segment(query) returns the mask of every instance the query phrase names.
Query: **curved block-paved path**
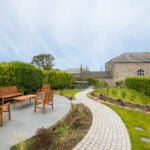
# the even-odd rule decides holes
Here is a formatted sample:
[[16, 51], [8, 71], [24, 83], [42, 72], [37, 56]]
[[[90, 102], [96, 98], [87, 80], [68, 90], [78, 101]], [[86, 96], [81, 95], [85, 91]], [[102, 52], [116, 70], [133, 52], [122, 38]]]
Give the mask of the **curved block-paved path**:
[[81, 92], [77, 94], [76, 95], [77, 102], [85, 104], [91, 111], [93, 115], [93, 120], [92, 125], [89, 131], [82, 141], [73, 149], [75, 150], [130, 150], [131, 148], [129, 136], [126, 128], [124, 124], [120, 118], [114, 111], [107, 107], [99, 103], [92, 100], [86, 96], [88, 92], [92, 91], [90, 90], [86, 90], [83, 92]]

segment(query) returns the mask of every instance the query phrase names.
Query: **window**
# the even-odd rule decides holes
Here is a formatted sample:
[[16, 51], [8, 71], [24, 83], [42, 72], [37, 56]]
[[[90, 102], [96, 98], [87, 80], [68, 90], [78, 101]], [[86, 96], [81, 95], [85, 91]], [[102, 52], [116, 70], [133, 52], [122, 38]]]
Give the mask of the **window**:
[[144, 70], [142, 69], [138, 69], [137, 72], [137, 76], [144, 76]]

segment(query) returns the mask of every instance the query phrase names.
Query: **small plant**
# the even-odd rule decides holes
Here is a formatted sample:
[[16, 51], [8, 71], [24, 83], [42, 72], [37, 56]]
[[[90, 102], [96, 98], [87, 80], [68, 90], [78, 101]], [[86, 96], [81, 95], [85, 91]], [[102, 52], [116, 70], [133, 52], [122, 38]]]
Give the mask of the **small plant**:
[[55, 132], [59, 134], [60, 136], [68, 134], [68, 133], [71, 129], [71, 126], [68, 124], [64, 124], [62, 125], [61, 125], [57, 127]]
[[50, 146], [51, 145], [55, 142], [54, 140], [54, 136], [53, 132], [52, 132], [46, 128], [41, 128], [37, 130], [36, 135], [34, 141], [33, 139], [32, 149], [41, 150], [41, 149], [45, 150], [49, 150], [48, 149]]
[[116, 97], [117, 95], [117, 89], [113, 88], [111, 91], [113, 97]]
[[116, 87], [125, 87], [125, 81], [123, 80], [119, 81], [118, 81], [115, 83]]
[[73, 100], [73, 96], [68, 96], [69, 101], [70, 100]]
[[94, 87], [95, 91], [98, 91], [103, 92], [104, 88], [108, 87], [108, 85], [105, 81], [101, 79], [102, 80], [97, 80], [97, 81]]
[[[27, 146], [26, 141], [25, 143], [24, 141], [20, 143], [18, 147], [19, 150], [27, 150], [28, 149]], [[16, 148], [17, 150], [17, 146], [15, 146], [14, 149]]]
[[127, 95], [126, 91], [122, 90], [121, 93], [122, 100], [123, 99], [125, 99]]
[[109, 96], [109, 88], [107, 87], [105, 91], [107, 96], [108, 94]]
[[136, 99], [136, 95], [134, 94], [132, 94], [130, 98], [132, 102], [133, 101]]
[[60, 95], [63, 96], [63, 92], [60, 92]]
[[88, 81], [90, 85], [95, 86], [97, 81], [96, 79], [91, 78], [87, 78], [87, 82]]

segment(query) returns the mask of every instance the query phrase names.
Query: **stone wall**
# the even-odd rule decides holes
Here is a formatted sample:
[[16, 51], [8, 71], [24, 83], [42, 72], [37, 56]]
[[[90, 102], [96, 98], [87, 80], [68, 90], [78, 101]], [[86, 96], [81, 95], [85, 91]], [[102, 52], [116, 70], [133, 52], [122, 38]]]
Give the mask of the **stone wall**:
[[106, 83], [110, 86], [113, 86], [115, 83], [113, 78], [103, 78]]
[[123, 80], [127, 77], [130, 76], [137, 76], [137, 70], [139, 69], [143, 69], [144, 71], [144, 76], [150, 76], [150, 63], [116, 63], [115, 65], [114, 63], [113, 70], [113, 76], [114, 82], [118, 81]]
[[112, 71], [113, 69], [113, 62], [107, 62], [105, 65], [105, 71]]
[[[139, 69], [143, 69], [144, 71], [145, 76], [150, 76], [150, 63], [115, 63], [114, 65], [110, 64], [110, 67], [108, 63], [107, 66], [108, 64], [107, 69], [105, 72], [88, 72], [86, 73], [74, 74], [75, 79], [76, 78], [84, 78], [82, 79], [91, 78], [99, 79], [103, 78], [110, 86], [115, 85], [115, 83], [116, 81], [125, 80], [126, 77], [133, 76], [137, 76], [137, 70]], [[110, 74], [108, 74], [108, 70], [111, 70], [112, 68], [112, 73], [110, 77]]]

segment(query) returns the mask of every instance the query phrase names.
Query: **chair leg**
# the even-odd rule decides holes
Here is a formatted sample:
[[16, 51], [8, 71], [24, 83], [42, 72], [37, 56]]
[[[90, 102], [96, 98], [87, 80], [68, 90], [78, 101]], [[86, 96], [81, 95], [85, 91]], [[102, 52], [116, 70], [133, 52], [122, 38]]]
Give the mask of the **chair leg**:
[[34, 112], [36, 112], [36, 102], [35, 100], [34, 108]]
[[4, 105], [4, 98], [2, 98], [2, 105]]
[[43, 114], [45, 114], [45, 103], [43, 103]]
[[11, 119], [11, 114], [10, 105], [9, 103], [8, 107], [9, 119], [10, 121]]
[[52, 111], [53, 109], [53, 103], [52, 105]]
[[1, 112], [0, 119], [0, 123], [1, 123], [0, 125], [2, 128], [3, 124], [3, 112]]

